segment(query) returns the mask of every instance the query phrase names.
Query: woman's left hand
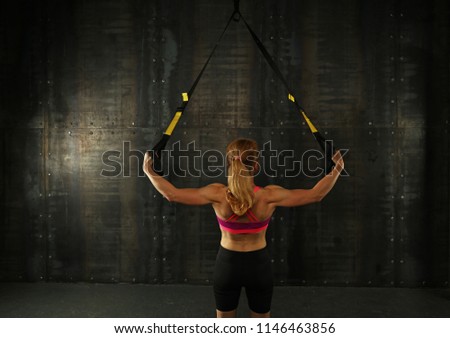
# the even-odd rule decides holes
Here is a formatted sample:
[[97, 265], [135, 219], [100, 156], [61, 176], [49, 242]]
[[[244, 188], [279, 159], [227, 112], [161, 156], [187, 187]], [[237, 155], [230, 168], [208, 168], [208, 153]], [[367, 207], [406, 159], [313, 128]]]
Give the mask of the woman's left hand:
[[144, 157], [143, 169], [146, 174], [150, 172], [153, 166], [153, 161], [151, 155], [149, 151], [146, 151]]

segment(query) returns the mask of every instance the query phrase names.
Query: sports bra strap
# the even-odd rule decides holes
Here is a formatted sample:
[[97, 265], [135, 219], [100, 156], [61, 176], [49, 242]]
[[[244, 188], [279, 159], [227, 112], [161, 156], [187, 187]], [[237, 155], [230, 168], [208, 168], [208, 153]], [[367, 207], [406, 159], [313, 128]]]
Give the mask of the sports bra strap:
[[[254, 214], [251, 209], [248, 209], [246, 212], [247, 217], [252, 221], [254, 222], [258, 222], [260, 221]], [[233, 221], [239, 218], [239, 216], [234, 213], [225, 221]], [[260, 190], [262, 188], [258, 186], [255, 186], [253, 190], [254, 193]]]
[[237, 216], [234, 212], [226, 221], [229, 222], [227, 221], [232, 221], [237, 219], [238, 218], [238, 214]]
[[258, 222], [260, 221], [254, 214], [251, 209], [248, 209], [246, 213], [247, 216], [250, 220], [254, 222]]

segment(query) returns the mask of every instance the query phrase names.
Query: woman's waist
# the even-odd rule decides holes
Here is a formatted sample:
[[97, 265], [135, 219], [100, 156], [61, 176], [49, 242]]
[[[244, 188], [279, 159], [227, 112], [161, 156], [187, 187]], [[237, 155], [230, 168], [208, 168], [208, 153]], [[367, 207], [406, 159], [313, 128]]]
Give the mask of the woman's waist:
[[224, 247], [221, 243], [217, 256], [217, 260], [223, 263], [226, 263], [234, 265], [250, 264], [252, 265], [262, 263], [266, 263], [270, 261], [270, 257], [268, 251], [267, 246], [262, 248], [250, 251], [239, 251]]
[[265, 237], [265, 230], [257, 233], [241, 234], [233, 234], [222, 230], [222, 236], [220, 244], [223, 248], [231, 251], [242, 252], [249, 252], [261, 250], [265, 248], [267, 244]]

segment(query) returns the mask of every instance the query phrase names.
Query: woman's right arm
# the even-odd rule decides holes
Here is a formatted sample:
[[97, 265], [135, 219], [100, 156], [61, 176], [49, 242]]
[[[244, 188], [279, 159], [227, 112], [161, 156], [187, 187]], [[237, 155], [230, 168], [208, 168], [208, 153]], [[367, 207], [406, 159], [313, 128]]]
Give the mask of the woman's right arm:
[[340, 175], [341, 172], [344, 168], [344, 163], [340, 152], [337, 152], [333, 157], [333, 161], [335, 166], [331, 172], [320, 180], [312, 189], [286, 189], [282, 187], [273, 185], [264, 188], [269, 191], [267, 203], [275, 207], [279, 206], [282, 207], [292, 207], [305, 205], [317, 202], [319, 202], [331, 191]]

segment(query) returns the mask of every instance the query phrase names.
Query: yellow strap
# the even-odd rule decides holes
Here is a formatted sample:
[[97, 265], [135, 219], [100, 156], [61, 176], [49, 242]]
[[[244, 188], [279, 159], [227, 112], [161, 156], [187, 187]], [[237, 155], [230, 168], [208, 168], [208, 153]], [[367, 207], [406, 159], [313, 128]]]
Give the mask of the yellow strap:
[[184, 92], [185, 93], [182, 93], [183, 102], [187, 102], [189, 100], [188, 93]]
[[172, 133], [182, 114], [182, 112], [181, 111], [177, 111], [175, 115], [167, 128], [165, 132], [165, 134], [169, 135], [169, 137]]
[[301, 111], [302, 114], [310, 129], [312, 133], [314, 133], [318, 132], [318, 131], [307, 116], [306, 115], [304, 111]]
[[293, 102], [295, 102], [295, 99], [293, 95], [289, 94], [288, 95], [288, 99], [292, 101]]

